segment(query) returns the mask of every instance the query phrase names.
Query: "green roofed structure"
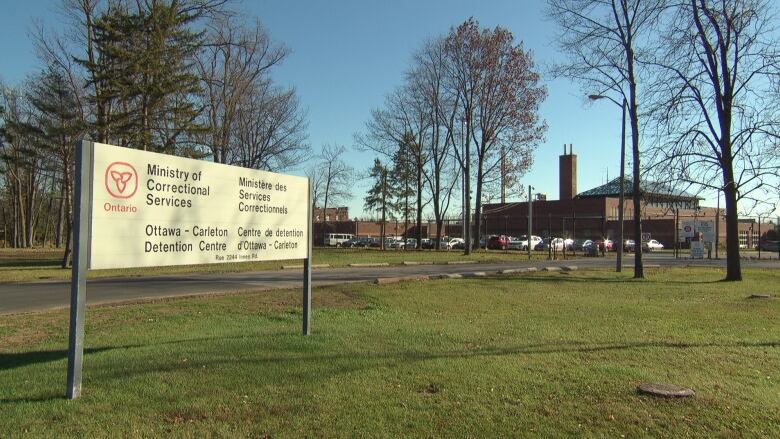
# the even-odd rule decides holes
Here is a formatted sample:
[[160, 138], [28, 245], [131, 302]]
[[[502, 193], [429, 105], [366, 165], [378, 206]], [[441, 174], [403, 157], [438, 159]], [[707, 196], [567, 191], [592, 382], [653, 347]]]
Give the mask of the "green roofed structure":
[[[642, 194], [643, 206], [651, 208], [664, 208], [697, 209], [702, 198], [691, 194], [685, 191], [660, 182], [650, 181], [641, 181], [640, 188]], [[605, 184], [580, 193], [574, 198], [581, 199], [606, 198], [615, 198], [619, 196], [620, 192], [620, 178], [618, 177]], [[629, 178], [624, 178], [624, 184], [625, 198], [633, 198], [633, 181]]]

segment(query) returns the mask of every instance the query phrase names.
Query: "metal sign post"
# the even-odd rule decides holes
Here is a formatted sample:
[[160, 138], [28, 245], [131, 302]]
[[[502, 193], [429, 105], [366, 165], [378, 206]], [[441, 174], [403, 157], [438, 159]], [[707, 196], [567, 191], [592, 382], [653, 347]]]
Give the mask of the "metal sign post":
[[310, 335], [311, 305], [311, 290], [312, 256], [312, 228], [312, 182], [310, 178], [308, 180], [308, 198], [307, 202], [308, 206], [307, 211], [307, 232], [308, 236], [307, 241], [307, 252], [304, 260], [303, 281], [303, 327], [302, 331], [304, 336]]
[[75, 180], [74, 191], [73, 246], [69, 338], [66, 398], [71, 399], [79, 398], [81, 394], [81, 382], [84, 346], [84, 333], [86, 290], [86, 275], [88, 264], [89, 242], [89, 223], [90, 195], [92, 176], [93, 142], [81, 141], [76, 146]]

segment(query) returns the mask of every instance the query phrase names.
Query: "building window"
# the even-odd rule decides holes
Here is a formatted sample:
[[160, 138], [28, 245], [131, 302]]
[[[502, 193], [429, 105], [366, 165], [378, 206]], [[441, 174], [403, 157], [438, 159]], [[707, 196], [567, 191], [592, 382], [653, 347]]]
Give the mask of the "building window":
[[747, 240], [748, 235], [748, 231], [744, 230], [740, 230], [742, 231], [739, 231], [739, 244], [740, 248], [746, 248], [748, 243]]

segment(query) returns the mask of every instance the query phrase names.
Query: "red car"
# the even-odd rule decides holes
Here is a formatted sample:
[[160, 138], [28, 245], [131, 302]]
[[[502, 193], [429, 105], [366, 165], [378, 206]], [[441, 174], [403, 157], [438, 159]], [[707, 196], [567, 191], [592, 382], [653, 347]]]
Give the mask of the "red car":
[[614, 249], [614, 242], [608, 239], [604, 240], [598, 239], [593, 241], [594, 245], [596, 245], [599, 251], [613, 251]]
[[509, 241], [506, 235], [494, 235], [490, 236], [487, 242], [487, 248], [497, 250], [505, 250], [507, 247]]

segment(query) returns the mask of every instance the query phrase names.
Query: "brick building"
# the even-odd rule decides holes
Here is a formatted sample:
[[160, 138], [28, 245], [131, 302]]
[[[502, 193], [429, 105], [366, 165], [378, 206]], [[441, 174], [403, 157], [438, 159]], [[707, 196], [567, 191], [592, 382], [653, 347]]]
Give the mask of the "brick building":
[[[564, 147], [564, 152], [559, 161], [559, 200], [540, 199], [532, 203], [532, 220], [533, 234], [544, 236], [560, 236], [577, 239], [608, 238], [616, 241], [619, 234], [619, 207], [620, 177], [603, 185], [577, 194], [577, 156], [573, 154], [572, 149]], [[718, 232], [720, 245], [726, 245], [725, 210], [709, 207], [700, 207], [701, 198], [662, 183], [647, 181], [641, 182], [642, 204], [642, 230], [652, 238], [660, 241], [668, 248], [673, 246], [680, 223], [686, 220], [719, 222]], [[481, 226], [482, 235], [503, 234], [516, 236], [526, 234], [528, 230], [528, 202], [484, 204], [484, 215]], [[758, 240], [776, 225], [770, 222], [760, 224], [756, 222], [747, 221], [739, 223], [740, 241], [745, 247], [751, 248], [758, 244]], [[625, 199], [624, 210], [624, 235], [626, 239], [638, 240], [633, 234], [633, 222], [632, 181], [627, 177], [624, 182]]]
[[[589, 239], [605, 237], [616, 241], [619, 234], [618, 208], [619, 204], [620, 178], [616, 178], [605, 184], [577, 194], [577, 157], [571, 148], [565, 148], [559, 159], [559, 200], [550, 200], [540, 196], [533, 204], [533, 234], [541, 236], [559, 236], [577, 239]], [[717, 208], [700, 206], [701, 198], [662, 183], [654, 182], [642, 182], [642, 230], [669, 248], [674, 247], [675, 233], [683, 221], [718, 221], [719, 244], [725, 246], [726, 233], [724, 209], [720, 209], [720, 218]], [[501, 234], [516, 236], [525, 235], [528, 230], [528, 202], [523, 202], [483, 204], [483, 217], [479, 228], [482, 236]], [[381, 237], [381, 223], [377, 221], [365, 221], [349, 220], [347, 207], [328, 208], [324, 219], [321, 209], [315, 209], [313, 238], [315, 243], [322, 243], [324, 233], [346, 233], [361, 237]], [[747, 219], [739, 222], [739, 238], [742, 248], [754, 248], [776, 225], [771, 222], [763, 222]], [[627, 178], [624, 183], [626, 201], [624, 207], [624, 238], [638, 240], [633, 235], [632, 180]], [[417, 237], [416, 224], [411, 220], [404, 235], [404, 221], [387, 221], [386, 236]], [[462, 237], [462, 224], [457, 220], [449, 220], [443, 225], [442, 236]], [[432, 238], [436, 236], [436, 224], [432, 221], [423, 221], [422, 226], [422, 236]], [[472, 230], [476, 231], [476, 225], [472, 223]]]
[[314, 223], [330, 221], [349, 221], [349, 212], [348, 207], [328, 207], [324, 212], [322, 208], [313, 208], [313, 221]]

